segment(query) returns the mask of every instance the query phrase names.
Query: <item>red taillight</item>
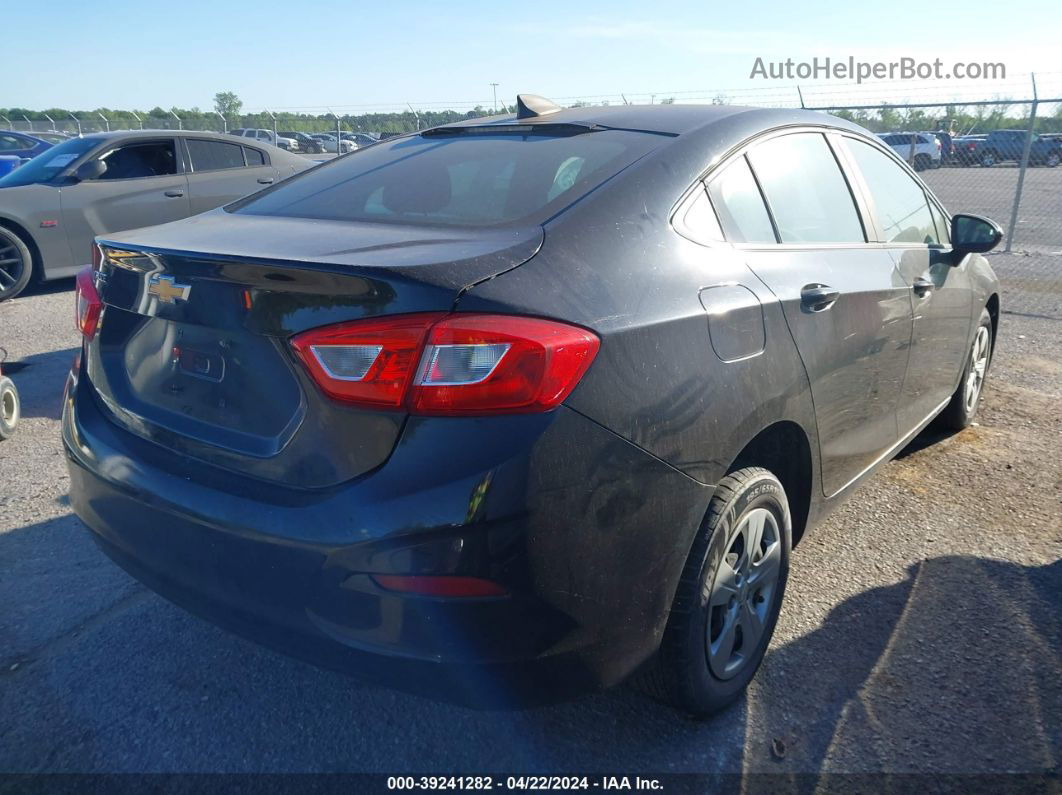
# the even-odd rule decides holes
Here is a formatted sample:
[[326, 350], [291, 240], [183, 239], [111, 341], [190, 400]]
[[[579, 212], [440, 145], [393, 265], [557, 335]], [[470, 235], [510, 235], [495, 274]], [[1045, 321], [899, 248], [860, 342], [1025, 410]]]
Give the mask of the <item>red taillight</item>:
[[86, 340], [92, 340], [96, 334], [103, 305], [97, 292], [93, 279], [93, 266], [85, 266], [78, 273], [76, 279], [76, 324]]
[[462, 576], [404, 575], [390, 575], [376, 574], [371, 576], [377, 585], [387, 590], [423, 596], [477, 598], [506, 596], [508, 592], [504, 587], [492, 581], [479, 578]]
[[584, 329], [550, 320], [502, 315], [427, 313], [351, 322], [305, 332], [293, 338], [292, 345], [322, 390], [335, 399], [365, 406], [396, 409], [403, 407], [415, 414], [446, 415], [472, 415], [547, 411], [559, 405], [572, 391], [593, 360], [600, 344], [596, 335]]

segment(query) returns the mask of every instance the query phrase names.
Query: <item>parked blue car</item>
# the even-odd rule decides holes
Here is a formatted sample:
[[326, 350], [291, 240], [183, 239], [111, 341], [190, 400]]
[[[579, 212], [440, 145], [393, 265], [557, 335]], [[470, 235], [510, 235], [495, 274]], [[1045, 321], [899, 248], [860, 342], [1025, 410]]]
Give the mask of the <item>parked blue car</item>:
[[15, 156], [25, 159], [30, 159], [52, 147], [52, 143], [30, 135], [18, 132], [5, 130], [0, 132], [0, 155]]

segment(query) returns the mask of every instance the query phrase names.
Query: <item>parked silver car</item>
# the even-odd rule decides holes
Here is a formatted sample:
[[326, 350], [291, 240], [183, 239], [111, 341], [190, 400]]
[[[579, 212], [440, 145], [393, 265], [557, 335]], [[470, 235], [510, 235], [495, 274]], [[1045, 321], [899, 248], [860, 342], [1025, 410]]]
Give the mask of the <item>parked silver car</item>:
[[73, 276], [79, 267], [89, 261], [91, 240], [98, 235], [173, 221], [223, 205], [315, 165], [311, 160], [265, 145], [207, 132], [177, 131], [126, 131], [86, 135], [57, 145], [0, 179], [0, 301], [17, 295], [32, 278], [44, 280]]

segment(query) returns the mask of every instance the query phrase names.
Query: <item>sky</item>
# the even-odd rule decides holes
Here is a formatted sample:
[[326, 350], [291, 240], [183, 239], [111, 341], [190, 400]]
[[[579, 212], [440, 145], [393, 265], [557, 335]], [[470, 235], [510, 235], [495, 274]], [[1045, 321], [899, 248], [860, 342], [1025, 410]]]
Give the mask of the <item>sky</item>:
[[493, 81], [502, 100], [512, 103], [517, 92], [538, 93], [558, 100], [675, 98], [706, 101], [721, 92], [732, 102], [789, 97], [797, 80], [749, 79], [756, 57], [769, 61], [818, 57], [886, 62], [905, 55], [922, 60], [1003, 62], [1007, 80], [891, 83], [887, 86], [856, 86], [846, 79], [821, 85], [816, 96], [853, 103], [884, 91], [897, 102], [936, 99], [1027, 95], [1028, 72], [1038, 72], [1041, 85], [1062, 94], [1062, 62], [1057, 55], [1062, 9], [1055, 0], [998, 0], [858, 2], [718, 2], [585, 0], [481, 3], [468, 0], [366, 2], [241, 0], [187, 0], [166, 4], [144, 0], [52, 0], [40, 12], [6, 27], [0, 53], [0, 107], [93, 109], [97, 108], [210, 107], [216, 91], [235, 91], [247, 110], [399, 110], [407, 103], [423, 108], [491, 106]]

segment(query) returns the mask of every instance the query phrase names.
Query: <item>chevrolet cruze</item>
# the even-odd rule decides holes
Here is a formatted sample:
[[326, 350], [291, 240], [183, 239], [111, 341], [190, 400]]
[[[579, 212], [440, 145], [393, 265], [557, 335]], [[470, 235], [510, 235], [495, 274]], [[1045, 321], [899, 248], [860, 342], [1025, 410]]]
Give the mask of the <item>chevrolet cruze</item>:
[[1003, 234], [990, 220], [948, 213], [905, 164], [874, 136], [846, 121], [810, 112], [715, 106], [561, 108], [524, 95], [514, 116], [469, 121], [392, 139], [311, 170], [221, 209], [163, 226], [98, 238], [95, 264], [78, 276], [77, 319], [85, 341], [67, 385], [63, 422], [73, 505], [107, 555], [165, 597], [228, 628], [294, 655], [408, 690], [471, 704], [525, 703], [615, 684], [634, 674], [655, 693], [691, 714], [711, 714], [739, 696], [763, 659], [782, 605], [793, 542], [935, 418], [956, 430], [968, 424], [978, 407], [1000, 317], [998, 283], [984, 257]]

